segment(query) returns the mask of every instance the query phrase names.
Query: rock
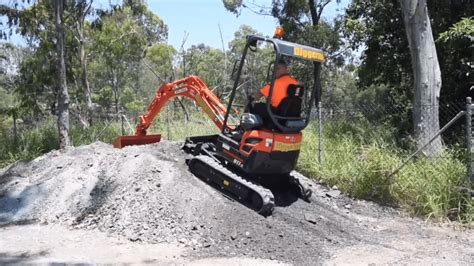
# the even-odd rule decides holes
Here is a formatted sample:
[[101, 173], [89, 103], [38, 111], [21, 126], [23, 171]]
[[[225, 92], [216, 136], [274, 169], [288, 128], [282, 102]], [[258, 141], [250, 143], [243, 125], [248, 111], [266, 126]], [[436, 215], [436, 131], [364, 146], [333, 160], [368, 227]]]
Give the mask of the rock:
[[352, 205], [350, 204], [348, 204], [344, 206], [346, 209], [351, 209]]
[[317, 218], [314, 214], [310, 213], [305, 213], [304, 216], [305, 220], [311, 223], [316, 224], [318, 219]]
[[139, 241], [141, 239], [139, 237], [135, 235], [135, 236], [130, 237], [129, 240], [133, 242]]
[[251, 238], [250, 232], [246, 231], [248, 232], [245, 232], [245, 234], [247, 238]]
[[199, 242], [195, 239], [192, 239], [189, 243], [190, 246], [196, 246], [198, 243]]
[[340, 196], [341, 194], [342, 193], [338, 190], [332, 190], [327, 192], [326, 191], [326, 196], [333, 198], [336, 198]]
[[273, 260], [277, 259], [276, 258], [276, 256], [272, 254], [271, 256], [270, 254], [270, 259]]
[[186, 239], [182, 238], [178, 240], [179, 243], [184, 244], [187, 242]]
[[231, 234], [230, 238], [233, 240], [237, 239], [237, 233], [235, 232]]
[[207, 248], [211, 246], [212, 245], [208, 242], [204, 242], [203, 245], [204, 248]]

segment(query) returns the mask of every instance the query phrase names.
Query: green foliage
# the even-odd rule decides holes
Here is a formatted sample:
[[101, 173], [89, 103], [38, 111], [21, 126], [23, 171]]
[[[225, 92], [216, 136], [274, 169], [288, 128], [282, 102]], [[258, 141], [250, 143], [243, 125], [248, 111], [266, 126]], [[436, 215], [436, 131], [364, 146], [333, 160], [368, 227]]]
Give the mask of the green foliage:
[[40, 126], [32, 128], [19, 135], [16, 140], [7, 130], [1, 130], [0, 133], [1, 142], [0, 149], [0, 167], [3, 167], [8, 164], [18, 160], [30, 160], [40, 155], [53, 149], [58, 149], [58, 135], [57, 128], [53, 120], [48, 120]]
[[157, 43], [147, 49], [146, 57], [145, 60], [150, 63], [150, 67], [152, 67], [154, 72], [158, 74], [163, 81], [168, 81], [173, 78], [173, 60], [177, 52], [174, 47], [166, 44], [161, 43]]
[[223, 3], [225, 8], [229, 11], [233, 13], [238, 15], [239, 13], [239, 9], [242, 5], [242, 0], [222, 0]]
[[[412, 86], [413, 82], [410, 56], [407, 39], [398, 1], [366, 0], [354, 0], [348, 8], [343, 22], [344, 28], [344, 36], [349, 42], [354, 50], [362, 48], [361, 64], [357, 72], [359, 80], [358, 86], [360, 90], [367, 90], [370, 86], [383, 84], [392, 88], [394, 99], [412, 99]], [[438, 40], [436, 48], [442, 75], [441, 100], [449, 101], [458, 100], [462, 101], [469, 93], [469, 67], [467, 62], [472, 61], [472, 52], [467, 47], [473, 42], [460, 36], [467, 36], [472, 28], [472, 12], [474, 8], [472, 1], [427, 1], [429, 14], [434, 38]]]
[[184, 65], [182, 70], [183, 72], [183, 76], [196, 75], [202, 78], [206, 83], [209, 87], [217, 89], [221, 91], [225, 81], [226, 69], [222, 67], [224, 66], [224, 54], [221, 50], [213, 48], [203, 44], [198, 45], [193, 45], [185, 52], [184, 59]]
[[[31, 160], [45, 153], [59, 148], [57, 125], [53, 117], [46, 120], [36, 126], [23, 131], [18, 135], [17, 139], [8, 131], [4, 129], [0, 130], [0, 168], [19, 160]], [[109, 124], [103, 123], [98, 123], [87, 129], [77, 125], [73, 125], [70, 134], [72, 143], [77, 146], [91, 143], [97, 141], [102, 141], [108, 143], [112, 143], [117, 136], [121, 135], [120, 124], [116, 123]]]
[[462, 19], [458, 22], [454, 24], [453, 25], [453, 26], [449, 28], [449, 30], [444, 32], [439, 35], [438, 41], [444, 42], [448, 42], [461, 39], [465, 39], [467, 41], [471, 41], [470, 43], [470, 47], [474, 49], [474, 43], [472, 42], [472, 38], [474, 38], [474, 17], [466, 17]]

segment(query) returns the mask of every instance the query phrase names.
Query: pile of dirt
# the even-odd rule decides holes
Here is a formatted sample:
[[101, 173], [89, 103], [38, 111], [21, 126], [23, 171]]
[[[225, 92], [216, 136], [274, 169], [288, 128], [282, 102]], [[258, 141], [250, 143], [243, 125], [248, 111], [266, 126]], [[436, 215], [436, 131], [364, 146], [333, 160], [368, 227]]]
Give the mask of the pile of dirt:
[[272, 216], [266, 218], [224, 196], [189, 173], [185, 161], [187, 155], [180, 150], [181, 143], [164, 141], [156, 144], [115, 149], [110, 145], [98, 142], [93, 144], [70, 149], [64, 152], [53, 151], [30, 162], [19, 162], [0, 170], [0, 223], [21, 223], [30, 221], [68, 225], [72, 228], [85, 229], [96, 229], [114, 236], [123, 237], [133, 242], [154, 243], [175, 243], [187, 249], [190, 256], [197, 257], [223, 256], [227, 257], [244, 256], [298, 263], [314, 262], [329, 258], [335, 250], [356, 245], [375, 245], [385, 243], [388, 239], [401, 238], [404, 232], [412, 238], [413, 233], [407, 229], [414, 221], [402, 222], [401, 230], [380, 230], [380, 223], [402, 219], [394, 209], [379, 206], [370, 202], [354, 200], [342, 194], [335, 188], [329, 188], [313, 182], [314, 193], [312, 203], [290, 198], [286, 195], [277, 195], [277, 206]]

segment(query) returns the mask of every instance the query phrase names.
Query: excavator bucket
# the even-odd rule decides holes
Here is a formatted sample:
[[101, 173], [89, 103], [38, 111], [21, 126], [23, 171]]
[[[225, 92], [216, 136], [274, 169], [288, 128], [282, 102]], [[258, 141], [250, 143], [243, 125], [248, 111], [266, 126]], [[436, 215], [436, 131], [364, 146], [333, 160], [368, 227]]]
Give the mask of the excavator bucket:
[[159, 142], [161, 139], [161, 135], [146, 135], [144, 136], [121, 136], [116, 139], [112, 145], [116, 148], [122, 148], [126, 146], [137, 145], [142, 145], [154, 143]]

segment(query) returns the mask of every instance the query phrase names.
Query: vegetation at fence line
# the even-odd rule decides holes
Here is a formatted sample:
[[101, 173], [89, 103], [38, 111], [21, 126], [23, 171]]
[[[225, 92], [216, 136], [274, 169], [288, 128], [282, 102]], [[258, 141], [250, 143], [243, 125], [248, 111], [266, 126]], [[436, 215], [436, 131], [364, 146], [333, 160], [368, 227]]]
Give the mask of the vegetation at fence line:
[[[57, 125], [53, 117], [50, 117], [38, 124], [25, 129], [15, 137], [11, 133], [4, 130], [0, 131], [0, 168], [19, 160], [30, 160], [50, 151], [59, 149]], [[87, 144], [97, 141], [112, 143], [115, 138], [121, 133], [121, 124], [117, 122], [111, 123], [97, 123], [87, 129], [78, 124], [73, 124], [70, 132], [72, 144], [76, 146]]]
[[349, 128], [345, 123], [335, 122], [328, 122], [325, 126], [324, 132], [322, 154], [322, 163], [314, 163], [318, 158], [318, 137], [317, 130], [314, 124], [305, 130], [303, 145], [298, 166], [298, 170], [305, 174], [331, 186], [336, 186], [344, 192], [357, 198], [368, 199], [386, 204], [400, 206], [410, 213], [440, 219], [446, 218], [474, 222], [474, 208], [463, 191], [466, 180], [466, 166], [463, 155], [456, 154], [456, 149], [446, 149], [438, 158], [429, 158], [422, 155], [410, 162], [391, 178], [388, 176], [409, 156], [409, 152], [401, 150], [390, 142], [390, 133], [380, 129], [374, 131], [375, 127], [365, 127], [365, 131], [354, 134], [358, 127]]

